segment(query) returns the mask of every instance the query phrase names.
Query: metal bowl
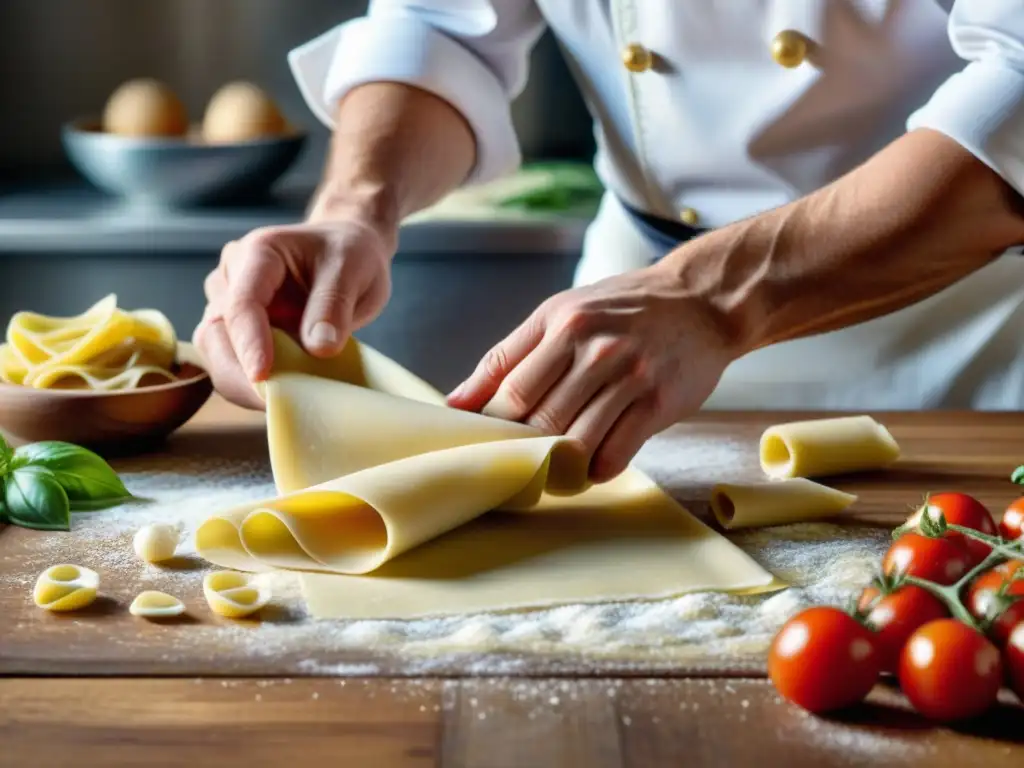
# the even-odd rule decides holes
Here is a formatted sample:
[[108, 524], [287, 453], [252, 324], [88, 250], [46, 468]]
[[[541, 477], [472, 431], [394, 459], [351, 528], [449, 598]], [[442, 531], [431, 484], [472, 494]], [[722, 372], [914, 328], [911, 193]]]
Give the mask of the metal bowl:
[[294, 164], [305, 144], [306, 134], [294, 133], [285, 136], [232, 144], [206, 144], [193, 137], [171, 138], [139, 138], [114, 135], [103, 132], [97, 120], [77, 120], [62, 128], [62, 143], [71, 162], [82, 175], [100, 189], [134, 203], [155, 207], [173, 208], [234, 203], [258, 198], [266, 194], [277, 180]]

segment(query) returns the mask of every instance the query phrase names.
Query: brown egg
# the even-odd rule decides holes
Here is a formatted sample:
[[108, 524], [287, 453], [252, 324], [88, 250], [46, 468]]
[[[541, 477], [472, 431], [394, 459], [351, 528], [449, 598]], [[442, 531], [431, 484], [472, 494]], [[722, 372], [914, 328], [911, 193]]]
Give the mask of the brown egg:
[[257, 86], [246, 82], [235, 82], [224, 86], [212, 98], [207, 108], [203, 123], [203, 138], [209, 143], [234, 143], [281, 135], [288, 128], [285, 119], [272, 99]]
[[103, 131], [124, 136], [147, 137], [170, 137], [183, 136], [189, 130], [186, 110], [177, 95], [163, 83], [153, 79], [136, 79], [123, 84], [110, 97], [105, 108], [103, 119]]

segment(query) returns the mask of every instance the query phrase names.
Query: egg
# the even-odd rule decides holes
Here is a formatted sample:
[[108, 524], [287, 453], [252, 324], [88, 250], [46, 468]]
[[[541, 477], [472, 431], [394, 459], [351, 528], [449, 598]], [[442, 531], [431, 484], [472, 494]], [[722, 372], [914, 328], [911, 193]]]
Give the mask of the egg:
[[287, 125], [285, 119], [273, 100], [257, 86], [246, 82], [234, 82], [224, 86], [213, 96], [206, 110], [202, 128], [203, 139], [210, 143], [234, 143], [281, 135], [286, 131]]
[[140, 137], [173, 137], [186, 135], [188, 128], [188, 120], [185, 108], [178, 96], [166, 85], [154, 79], [136, 79], [123, 84], [110, 97], [105, 108], [103, 118], [103, 130], [116, 135]]

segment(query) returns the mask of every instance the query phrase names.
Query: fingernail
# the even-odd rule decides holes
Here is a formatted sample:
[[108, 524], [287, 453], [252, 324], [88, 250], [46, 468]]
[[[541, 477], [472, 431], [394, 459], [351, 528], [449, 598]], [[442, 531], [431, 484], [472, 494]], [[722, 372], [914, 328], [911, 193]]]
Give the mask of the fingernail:
[[243, 367], [250, 382], [257, 382], [261, 375], [261, 362], [258, 355], [254, 354], [244, 355], [243, 363]]
[[315, 324], [309, 333], [309, 342], [312, 346], [320, 348], [330, 347], [336, 344], [338, 337], [337, 331], [335, 327], [326, 321], [320, 321]]

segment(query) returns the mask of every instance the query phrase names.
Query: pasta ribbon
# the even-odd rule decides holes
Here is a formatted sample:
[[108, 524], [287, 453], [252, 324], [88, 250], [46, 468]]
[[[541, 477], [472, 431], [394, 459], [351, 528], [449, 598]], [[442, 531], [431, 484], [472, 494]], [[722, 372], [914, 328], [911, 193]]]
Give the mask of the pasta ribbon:
[[118, 308], [116, 295], [110, 294], [81, 314], [70, 317], [53, 317], [31, 312], [16, 312], [8, 325], [5, 344], [0, 345], [0, 381], [39, 389], [68, 388], [102, 391], [129, 390], [175, 380], [173, 370], [177, 349], [177, 337], [169, 320], [157, 310], [147, 309], [128, 311]]

